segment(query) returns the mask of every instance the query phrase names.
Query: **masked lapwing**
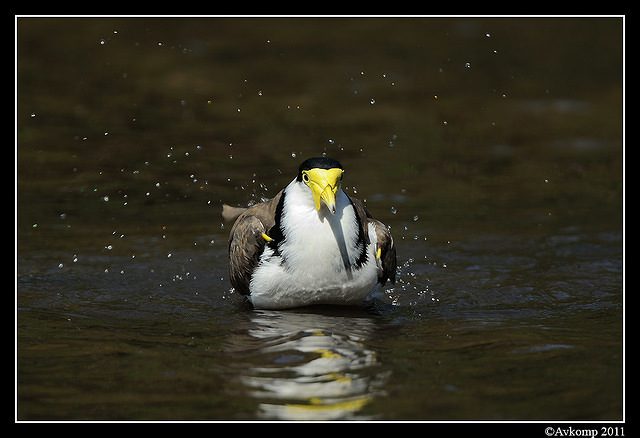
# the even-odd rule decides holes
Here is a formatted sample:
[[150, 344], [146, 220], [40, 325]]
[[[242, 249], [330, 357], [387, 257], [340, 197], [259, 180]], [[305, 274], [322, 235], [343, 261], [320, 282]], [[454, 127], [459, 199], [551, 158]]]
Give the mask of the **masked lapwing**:
[[337, 161], [327, 157], [306, 159], [299, 167], [297, 176], [273, 198], [245, 209], [223, 206], [223, 216], [228, 220], [236, 219], [230, 231], [229, 242], [230, 281], [236, 291], [246, 296], [254, 307], [260, 309], [278, 309], [318, 304], [359, 305], [375, 289], [388, 281], [395, 282], [396, 252], [390, 231], [384, 224], [372, 217], [363, 202], [345, 194], [341, 187], [345, 168]]

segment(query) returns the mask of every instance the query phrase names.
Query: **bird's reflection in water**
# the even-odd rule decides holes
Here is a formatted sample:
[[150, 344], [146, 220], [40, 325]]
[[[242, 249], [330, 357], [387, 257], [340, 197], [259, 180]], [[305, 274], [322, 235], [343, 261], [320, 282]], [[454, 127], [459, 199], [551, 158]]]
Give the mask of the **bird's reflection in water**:
[[365, 344], [373, 329], [375, 321], [363, 313], [331, 314], [306, 311], [254, 311], [251, 316], [252, 326], [248, 331], [254, 348], [250, 348], [249, 357], [245, 356], [250, 362], [240, 379], [251, 395], [260, 401], [258, 416], [264, 419], [307, 420], [367, 419], [359, 411], [374, 397], [384, 394], [379, 388], [385, 379], [376, 352]]

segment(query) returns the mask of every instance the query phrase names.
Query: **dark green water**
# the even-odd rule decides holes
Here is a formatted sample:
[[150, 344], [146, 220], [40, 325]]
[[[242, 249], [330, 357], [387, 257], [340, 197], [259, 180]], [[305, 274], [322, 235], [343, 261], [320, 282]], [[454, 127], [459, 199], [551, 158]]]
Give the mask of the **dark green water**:
[[[623, 418], [623, 242], [622, 19], [583, 19], [81, 19], [21, 18], [17, 20], [17, 420], [240, 420], [263, 419], [485, 420], [618, 420]], [[220, 216], [220, 202], [242, 205], [274, 195], [292, 179], [301, 160], [324, 153], [340, 160], [346, 169], [344, 191], [366, 200], [371, 212], [391, 227], [399, 255], [398, 282], [377, 292], [366, 309], [316, 308], [277, 312], [251, 311], [232, 290], [227, 278], [227, 225]]]

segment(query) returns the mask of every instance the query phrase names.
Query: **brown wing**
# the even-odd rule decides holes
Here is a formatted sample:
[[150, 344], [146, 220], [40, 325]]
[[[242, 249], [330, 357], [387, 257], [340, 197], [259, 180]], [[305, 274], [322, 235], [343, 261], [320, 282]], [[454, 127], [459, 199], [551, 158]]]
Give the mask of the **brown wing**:
[[381, 268], [381, 272], [378, 277], [378, 282], [383, 286], [388, 279], [395, 284], [396, 265], [397, 266], [396, 252], [392, 236], [388, 228], [381, 221], [374, 219], [363, 202], [355, 198], [349, 197], [355, 208], [363, 228], [363, 232], [367, 243], [369, 242], [368, 233], [368, 224], [373, 224], [376, 234], [377, 239], [376, 250], [376, 255], [380, 253], [379, 261]]
[[381, 222], [370, 217], [370, 223], [373, 223], [377, 237], [376, 254], [380, 254], [379, 258], [382, 268], [382, 272], [378, 277], [378, 282], [382, 285], [386, 284], [387, 279], [391, 281], [391, 283], [395, 283], [395, 278], [397, 263], [395, 246], [389, 229]]
[[262, 234], [268, 235], [275, 222], [275, 211], [283, 191], [281, 191], [271, 200], [252, 206], [240, 212], [230, 232], [229, 239], [229, 260], [230, 280], [233, 287], [240, 293], [246, 295], [250, 294], [249, 286], [252, 274], [258, 262], [266, 241]]

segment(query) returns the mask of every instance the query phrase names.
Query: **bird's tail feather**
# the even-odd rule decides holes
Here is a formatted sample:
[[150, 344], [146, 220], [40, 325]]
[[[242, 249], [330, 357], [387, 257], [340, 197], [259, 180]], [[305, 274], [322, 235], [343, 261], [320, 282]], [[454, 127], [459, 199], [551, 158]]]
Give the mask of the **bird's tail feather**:
[[240, 207], [233, 207], [226, 204], [222, 204], [222, 215], [224, 220], [228, 222], [234, 221], [241, 214], [246, 210], [246, 208]]

